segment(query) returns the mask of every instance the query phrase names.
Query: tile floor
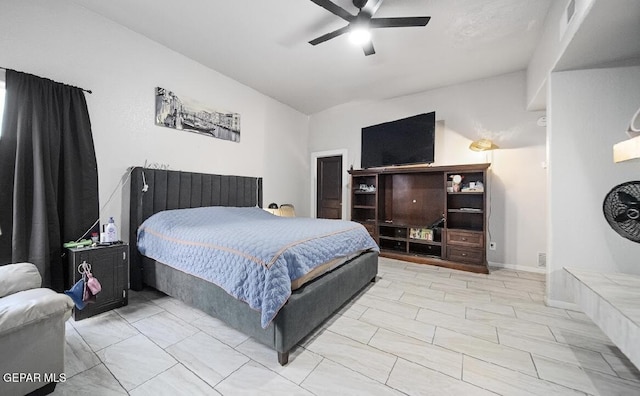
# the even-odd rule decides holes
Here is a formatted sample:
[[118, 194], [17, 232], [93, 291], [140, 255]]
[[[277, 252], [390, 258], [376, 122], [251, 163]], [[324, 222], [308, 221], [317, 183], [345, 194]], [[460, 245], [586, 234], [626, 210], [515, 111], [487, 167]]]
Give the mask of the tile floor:
[[381, 258], [378, 283], [370, 285], [294, 350], [286, 367], [279, 366], [274, 352], [217, 320], [174, 299], [152, 290], [131, 293], [128, 306], [83, 321], [67, 323], [66, 368], [67, 382], [58, 384], [55, 395], [89, 394], [94, 395], [237, 395], [403, 395], [640, 395], [640, 373], [583, 313], [544, 306], [544, 275], [495, 268], [489, 275], [475, 274]]

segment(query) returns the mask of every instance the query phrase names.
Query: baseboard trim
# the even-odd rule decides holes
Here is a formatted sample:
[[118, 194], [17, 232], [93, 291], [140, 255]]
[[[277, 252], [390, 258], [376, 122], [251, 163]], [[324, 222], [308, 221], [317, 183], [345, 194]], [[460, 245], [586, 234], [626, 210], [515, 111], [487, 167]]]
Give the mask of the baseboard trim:
[[549, 299], [546, 295], [544, 299], [546, 305], [551, 307], [570, 310], [575, 311], [582, 312], [582, 310], [578, 304], [566, 302], [565, 301]]
[[489, 267], [493, 267], [509, 269], [528, 272], [538, 273], [542, 274], [546, 274], [547, 272], [546, 268], [542, 268], [529, 266], [524, 266], [513, 264], [509, 264], [493, 262], [488, 262]]

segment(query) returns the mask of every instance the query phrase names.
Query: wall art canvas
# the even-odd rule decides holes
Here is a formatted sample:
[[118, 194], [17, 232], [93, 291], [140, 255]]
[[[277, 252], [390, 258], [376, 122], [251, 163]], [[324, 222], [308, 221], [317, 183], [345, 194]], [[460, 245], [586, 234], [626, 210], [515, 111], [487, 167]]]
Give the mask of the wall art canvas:
[[188, 98], [180, 96], [164, 88], [156, 87], [156, 113], [155, 124], [161, 126], [198, 133], [204, 135], [235, 142], [240, 142], [240, 115], [237, 113], [213, 109]]

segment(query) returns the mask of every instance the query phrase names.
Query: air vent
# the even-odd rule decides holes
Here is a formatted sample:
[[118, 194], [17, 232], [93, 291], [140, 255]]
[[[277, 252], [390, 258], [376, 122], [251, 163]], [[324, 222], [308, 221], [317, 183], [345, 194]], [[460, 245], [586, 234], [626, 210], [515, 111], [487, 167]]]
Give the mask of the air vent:
[[545, 268], [546, 268], [546, 253], [539, 252], [538, 255], [538, 267]]

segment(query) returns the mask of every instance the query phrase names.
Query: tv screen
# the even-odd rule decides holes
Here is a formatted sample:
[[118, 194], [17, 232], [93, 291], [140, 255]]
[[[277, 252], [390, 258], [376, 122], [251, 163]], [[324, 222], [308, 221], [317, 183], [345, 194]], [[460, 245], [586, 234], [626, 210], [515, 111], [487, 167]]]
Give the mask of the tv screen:
[[361, 163], [362, 168], [428, 163], [434, 162], [435, 116], [435, 112], [431, 112], [380, 124], [362, 128]]

